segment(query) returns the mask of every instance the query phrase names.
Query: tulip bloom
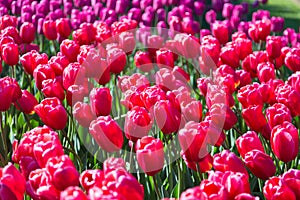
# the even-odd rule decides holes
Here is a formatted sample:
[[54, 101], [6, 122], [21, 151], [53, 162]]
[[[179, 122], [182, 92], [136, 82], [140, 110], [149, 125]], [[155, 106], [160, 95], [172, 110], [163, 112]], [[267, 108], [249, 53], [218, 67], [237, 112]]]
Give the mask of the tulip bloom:
[[17, 81], [14, 79], [10, 77], [5, 77], [0, 79], [0, 111], [4, 111], [8, 110], [11, 104], [12, 103], [18, 100], [22, 95], [21, 89]]
[[248, 131], [238, 138], [237, 137], [236, 144], [238, 151], [243, 158], [245, 157], [245, 154], [255, 149], [260, 151], [264, 152], [264, 149], [262, 144], [257, 134], [253, 131]]
[[52, 182], [55, 187], [59, 190], [62, 191], [69, 187], [70, 186], [77, 186], [79, 183], [79, 174], [74, 165], [71, 159], [67, 155], [63, 155], [59, 157], [54, 157], [49, 159], [46, 165], [47, 170], [50, 174], [52, 178]]
[[43, 27], [43, 32], [45, 36], [48, 40], [56, 40], [57, 36], [56, 24], [55, 21], [49, 20], [45, 21], [44, 20]]
[[125, 121], [124, 127], [125, 135], [127, 138], [135, 142], [139, 139], [147, 135], [150, 130], [152, 125], [152, 121], [148, 112], [145, 108], [136, 106], [129, 111], [128, 112], [126, 116]]
[[93, 88], [91, 92], [89, 98], [90, 96], [91, 107], [93, 112], [97, 117], [100, 116], [106, 116], [110, 114], [112, 107], [112, 96], [111, 96], [109, 88]]
[[78, 43], [72, 40], [67, 39], [63, 41], [60, 45], [60, 49], [61, 53], [67, 57], [70, 63], [73, 62], [77, 61], [77, 57], [79, 53], [80, 47]]
[[[44, 123], [48, 126], [54, 129], [60, 130], [64, 128], [66, 125], [68, 118], [67, 113], [65, 109], [58, 98], [54, 97], [52, 98], [47, 98], [41, 101], [41, 103], [35, 106], [34, 109]], [[56, 119], [61, 119], [59, 120]]]
[[107, 59], [109, 64], [110, 70], [112, 73], [119, 74], [124, 69], [126, 65], [126, 61], [127, 59], [126, 54], [122, 49], [116, 48], [112, 48], [107, 51]]
[[63, 101], [65, 97], [65, 93], [64, 89], [62, 85], [62, 81], [61, 81], [57, 78], [53, 79], [48, 79], [43, 81], [42, 84], [42, 91], [46, 98], [47, 97], [56, 97], [61, 101]]
[[163, 168], [164, 162], [164, 155], [163, 144], [161, 140], [153, 138], [154, 137], [149, 136], [145, 136], [137, 141], [135, 148], [137, 156], [137, 160], [140, 166], [145, 173], [150, 176], [153, 176], [159, 172]]
[[274, 175], [276, 172], [276, 166], [275, 166], [271, 157], [263, 152], [259, 150], [253, 150], [245, 154], [245, 156], [244, 160], [246, 165], [255, 176], [261, 179], [266, 180], [270, 177]]
[[123, 142], [124, 140], [122, 131], [118, 124], [109, 116], [101, 116], [94, 120], [90, 123], [89, 130], [90, 133], [101, 148], [108, 152], [112, 152], [117, 151], [122, 148]]
[[31, 51], [21, 56], [20, 61], [24, 68], [25, 72], [31, 75], [33, 75], [33, 72], [36, 67], [40, 64], [47, 64], [48, 62], [48, 58], [47, 54], [43, 53], [41, 54], [34, 50]]
[[20, 28], [20, 35], [23, 43], [29, 44], [34, 41], [35, 37], [35, 30], [36, 30], [33, 24], [29, 22], [26, 22], [22, 24]]
[[272, 129], [270, 143], [271, 141], [271, 146], [274, 153], [280, 160], [287, 163], [296, 158], [298, 154], [299, 150], [299, 139], [298, 132], [297, 128], [291, 123], [286, 121], [280, 125], [276, 126]]
[[145, 72], [149, 72], [153, 69], [153, 65], [151, 56], [149, 52], [147, 52], [137, 51], [134, 57], [134, 61], [137, 68], [138, 68], [142, 71]]
[[22, 95], [14, 104], [15, 107], [23, 112], [27, 114], [32, 114], [34, 112], [34, 108], [38, 103], [38, 102], [33, 94], [26, 90], [22, 90]]
[[182, 117], [180, 112], [176, 109], [171, 101], [167, 100], [161, 100], [157, 102], [156, 102], [153, 109], [156, 122], [158, 126], [162, 131], [165, 134], [170, 134], [178, 131], [180, 126], [182, 122]]
[[1, 46], [1, 55], [4, 62], [8, 65], [13, 66], [17, 64], [19, 60], [19, 54], [18, 45], [14, 43], [8, 43]]
[[[295, 195], [295, 194], [281, 178], [277, 177], [273, 177], [268, 180], [267, 180], [263, 189], [263, 193], [266, 199], [267, 200], [279, 199], [283, 199], [296, 200], [297, 199]], [[299, 191], [298, 187], [297, 190]]]
[[68, 38], [71, 33], [71, 31], [70, 20], [67, 18], [60, 18], [55, 21], [56, 23], [56, 29], [58, 34], [65, 38]]
[[52, 68], [47, 64], [40, 64], [34, 69], [33, 74], [33, 75], [35, 82], [36, 87], [40, 90], [42, 90], [43, 86], [42, 84], [44, 80], [50, 79], [54, 79], [55, 78], [55, 74]]
[[173, 54], [170, 50], [164, 49], [160, 49], [156, 51], [156, 61], [158, 65], [159, 68], [163, 68], [167, 67], [172, 68], [174, 67], [174, 61]]
[[276, 127], [274, 126], [279, 125], [281, 124], [285, 121], [291, 122], [292, 120], [292, 118], [290, 110], [283, 104], [279, 103], [275, 103], [275, 104], [271, 106], [266, 109], [266, 114], [268, 121], [269, 124], [271, 128]]
[[69, 199], [78, 200], [88, 200], [86, 195], [85, 194], [82, 190], [82, 189], [77, 186], [71, 186], [65, 189], [65, 190], [61, 192], [60, 196], [60, 200], [71, 200]]
[[299, 189], [300, 185], [300, 170], [296, 169], [290, 169], [282, 175], [282, 178], [283, 180], [286, 184], [294, 193], [296, 197], [296, 199], [299, 199], [300, 197], [300, 193]]

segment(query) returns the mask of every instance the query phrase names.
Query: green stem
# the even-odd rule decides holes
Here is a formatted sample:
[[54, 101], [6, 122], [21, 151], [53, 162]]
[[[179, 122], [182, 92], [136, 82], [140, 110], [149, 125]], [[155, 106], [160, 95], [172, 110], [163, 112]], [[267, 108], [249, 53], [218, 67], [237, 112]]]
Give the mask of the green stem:
[[157, 195], [159, 199], [161, 199], [161, 195], [159, 191], [156, 179], [155, 175], [153, 176], [152, 176], [155, 189]]

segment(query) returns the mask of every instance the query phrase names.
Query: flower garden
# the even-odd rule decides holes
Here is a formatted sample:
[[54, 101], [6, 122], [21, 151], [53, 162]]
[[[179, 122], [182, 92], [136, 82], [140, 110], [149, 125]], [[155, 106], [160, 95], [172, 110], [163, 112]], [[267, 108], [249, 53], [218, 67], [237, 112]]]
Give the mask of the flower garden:
[[272, 15], [272, 10], [260, 10], [269, 4], [266, 0], [251, 2], [235, 2], [227, 0], [42, 0], [0, 0], [0, 200], [56, 200], [140, 200], [144, 199], [185, 200], [300, 200], [300, 167], [299, 144], [300, 112], [300, 34], [296, 27], [286, 27], [285, 18]]

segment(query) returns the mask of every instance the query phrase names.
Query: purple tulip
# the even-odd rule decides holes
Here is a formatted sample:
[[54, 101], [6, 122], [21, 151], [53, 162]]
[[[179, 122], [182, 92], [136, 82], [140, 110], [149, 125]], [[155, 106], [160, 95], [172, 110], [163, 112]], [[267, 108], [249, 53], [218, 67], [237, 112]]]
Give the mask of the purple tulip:
[[205, 3], [196, 1], [195, 3], [194, 1], [194, 10], [195, 14], [199, 16], [203, 14], [205, 10]]
[[179, 0], [168, 0], [168, 4], [171, 5], [175, 6], [179, 5]]
[[162, 0], [153, 0], [153, 9], [155, 10], [159, 10], [157, 9], [163, 8], [164, 3], [163, 2]]
[[158, 35], [159, 35], [165, 40], [166, 40], [168, 36], [167, 23], [166, 25], [165, 21], [159, 21], [157, 24]]
[[116, 6], [115, 10], [117, 14], [124, 14], [129, 5], [130, 1], [129, 3], [129, 0], [117, 0], [116, 5]]
[[223, 7], [224, 2], [222, 1], [224, 0], [212, 0], [212, 6], [213, 10], [215, 10], [217, 12], [221, 12]]
[[238, 26], [238, 31], [241, 31], [247, 34], [248, 36], [249, 22], [241, 21]]
[[0, 16], [3, 16], [8, 14], [8, 9], [6, 7], [2, 6], [0, 8]]
[[19, 1], [13, 1], [11, 5], [11, 8], [12, 14], [16, 15], [20, 15], [21, 13], [21, 5], [17, 2]]
[[73, 8], [73, 4], [69, 2], [65, 2], [67, 3], [64, 3], [64, 14], [67, 15], [71, 15], [72, 10]]
[[249, 10], [249, 4], [247, 2], [243, 2], [239, 5], [242, 5], [243, 9], [242, 13], [245, 14], [247, 14]]
[[103, 7], [104, 6], [100, 3], [97, 3], [93, 6], [94, 10], [95, 16], [99, 16], [101, 11]]
[[271, 19], [271, 31], [275, 32], [279, 32], [283, 30], [284, 26], [284, 18], [280, 17], [275, 17], [274, 15]]
[[38, 34], [43, 34], [43, 28], [44, 18], [40, 18], [38, 19], [38, 23], [37, 30]]
[[132, 0], [131, 4], [133, 8], [140, 8], [140, 0]]
[[[192, 9], [191, 9], [188, 7], [184, 5], [181, 5], [178, 7], [179, 9], [180, 18], [181, 16], [182, 18], [187, 16], [188, 14], [192, 15]], [[191, 17], [192, 19], [192, 16]]]
[[194, 5], [194, 1], [192, 0], [180, 0], [180, 5], [183, 5], [192, 9], [195, 7], [193, 7]]
[[152, 6], [153, 2], [153, 0], [141, 0], [140, 3], [140, 8], [143, 10], [145, 10], [147, 7]]
[[40, 13], [46, 15], [49, 13], [49, 3], [45, 1], [41, 1], [38, 5], [37, 3], [36, 9], [36, 13]]
[[225, 3], [223, 7], [222, 14], [222, 15], [224, 18], [228, 18], [229, 19], [231, 17], [234, 6], [233, 4], [229, 3]]
[[156, 11], [158, 21], [165, 21], [166, 17], [166, 13], [164, 9], [162, 8], [161, 8], [157, 10], [157, 13]]
[[292, 46], [295, 46], [297, 42], [297, 35], [294, 29], [290, 28], [288, 28], [283, 31], [283, 36], [285, 36], [290, 44], [292, 44]]
[[128, 13], [128, 17], [129, 19], [136, 20], [138, 22], [141, 20], [142, 12], [139, 8], [131, 8]]
[[255, 12], [252, 14], [252, 20], [253, 22], [264, 19], [270, 19], [270, 12], [266, 10], [259, 10]]
[[234, 16], [230, 18], [230, 24], [232, 28], [233, 29], [237, 29], [238, 26], [241, 20], [239, 17]]
[[51, 0], [50, 3], [50, 11], [54, 11], [59, 8], [60, 8], [61, 5], [59, 4], [61, 3], [55, 0]]
[[257, 8], [259, 6], [259, 2], [260, 1], [256, 0], [252, 3], [252, 6], [253, 8]]
[[216, 20], [217, 15], [215, 11], [214, 10], [210, 10], [206, 13], [205, 18], [207, 23], [210, 24], [214, 23]]
[[241, 5], [235, 5], [232, 12], [232, 16], [241, 18], [243, 14], [243, 6]]
[[116, 0], [107, 0], [106, 7], [110, 9], [114, 10], [116, 6]]

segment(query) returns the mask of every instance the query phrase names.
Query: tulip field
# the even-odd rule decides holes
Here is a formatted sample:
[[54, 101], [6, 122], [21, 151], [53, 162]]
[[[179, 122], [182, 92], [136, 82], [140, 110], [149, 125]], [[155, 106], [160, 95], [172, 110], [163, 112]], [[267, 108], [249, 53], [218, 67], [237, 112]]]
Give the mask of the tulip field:
[[[300, 200], [300, 157], [299, 153], [300, 101], [300, 25], [291, 20], [292, 13], [282, 16], [275, 16], [282, 11], [271, 10], [278, 1], [257, 0], [245, 2], [226, 0], [25, 0], [0, 0], [0, 200], [157, 200]], [[283, 10], [285, 5], [299, 17], [300, 6], [293, 7], [284, 1]]]

